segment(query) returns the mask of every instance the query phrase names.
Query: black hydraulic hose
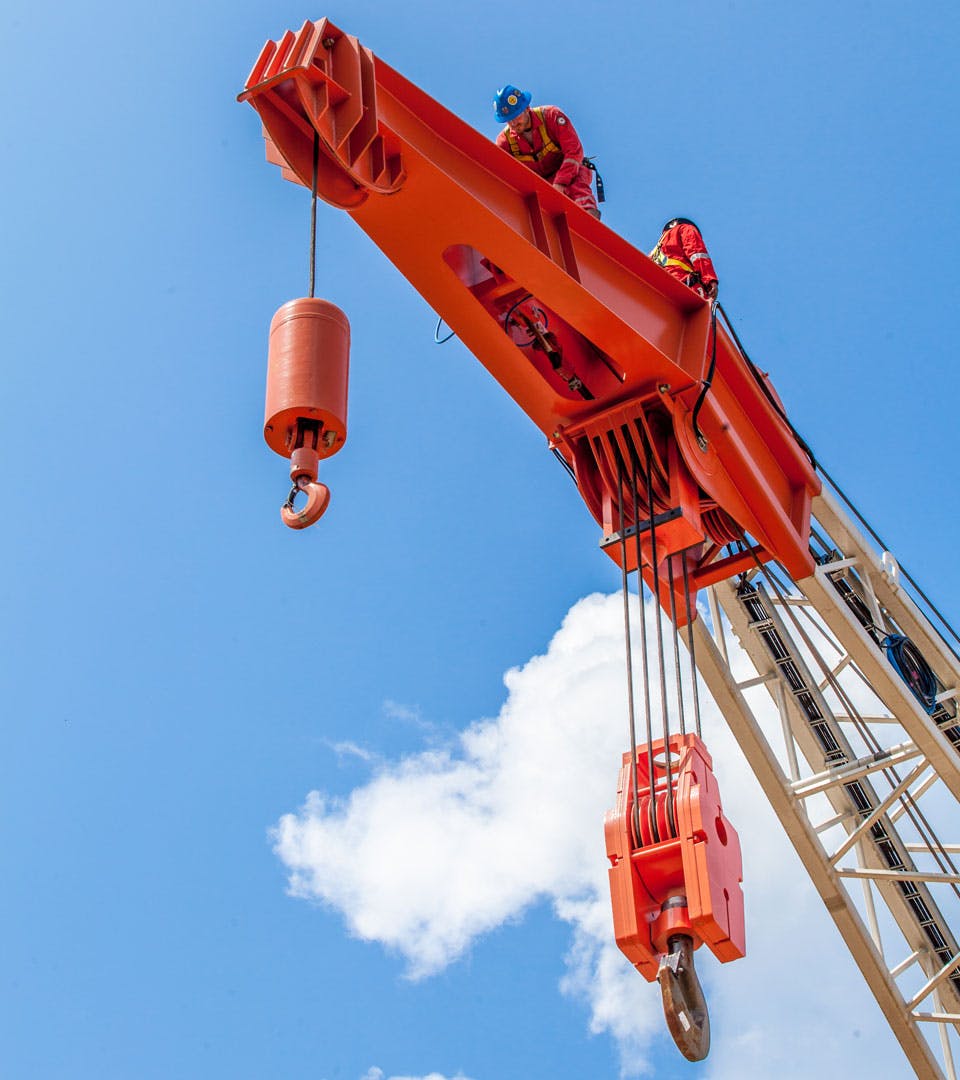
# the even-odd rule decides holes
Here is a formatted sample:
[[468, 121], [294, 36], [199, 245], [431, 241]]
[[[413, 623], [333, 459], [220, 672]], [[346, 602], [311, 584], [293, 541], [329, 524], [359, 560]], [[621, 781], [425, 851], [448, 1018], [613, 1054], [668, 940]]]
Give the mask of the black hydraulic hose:
[[443, 323], [443, 318], [441, 315], [438, 319], [434, 335], [434, 342], [439, 345], [444, 344], [455, 336], [456, 332], [452, 330], [445, 337], [441, 338], [439, 335], [441, 327]]
[[533, 294], [529, 292], [516, 301], [508, 310], [504, 320], [504, 329], [509, 335], [509, 325], [514, 312], [519, 306], [528, 300], [533, 299]]
[[563, 467], [572, 480], [576, 483], [576, 476], [573, 468], [560, 451], [560, 450], [553, 446], [552, 451], [553, 454]]
[[692, 424], [694, 433], [702, 450], [706, 450], [706, 440], [698, 425], [698, 417], [707, 394], [711, 386], [716, 367], [717, 345], [716, 327], [717, 311], [719, 303], [715, 298], [711, 303], [711, 328], [712, 348], [711, 359], [708, 371], [692, 413]]

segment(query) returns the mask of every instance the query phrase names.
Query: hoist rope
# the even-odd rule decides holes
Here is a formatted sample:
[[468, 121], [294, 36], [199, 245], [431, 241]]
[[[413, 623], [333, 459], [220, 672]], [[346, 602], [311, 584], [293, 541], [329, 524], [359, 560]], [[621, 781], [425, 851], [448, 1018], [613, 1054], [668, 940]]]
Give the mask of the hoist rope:
[[[638, 590], [638, 602], [641, 625], [641, 650], [644, 697], [646, 744], [649, 779], [650, 799], [648, 813], [652, 838], [655, 843], [661, 840], [656, 811], [656, 782], [653, 749], [652, 710], [649, 683], [649, 666], [646, 611], [644, 600], [644, 584], [642, 570], [643, 563], [638, 511], [639, 505], [637, 461], [635, 455], [631, 453], [631, 497], [634, 510], [634, 532], [637, 568]], [[621, 530], [625, 526], [621, 520]]]
[[690, 663], [693, 692], [694, 716], [696, 735], [702, 738], [700, 708], [693, 625], [693, 615], [691, 605], [689, 574], [686, 558], [683, 559], [683, 569], [684, 591], [686, 613], [686, 622], [688, 638], [688, 650]]
[[[652, 445], [647, 450], [645, 468], [647, 495], [648, 526], [650, 534], [651, 566], [653, 581], [654, 614], [656, 626], [660, 699], [665, 761], [667, 821], [672, 837], [677, 835], [672, 779], [669, 712], [667, 706], [666, 677], [663, 648], [662, 607], [660, 600], [660, 573], [658, 556], [652, 472]], [[638, 560], [638, 575], [642, 581], [641, 567]]]
[[638, 772], [633, 669], [632, 664], [632, 649], [629, 604], [626, 537], [623, 522], [623, 463], [619, 453], [617, 457], [618, 473], [618, 511], [620, 523], [620, 540], [624, 626], [628, 691], [628, 709], [631, 764], [632, 802], [633, 809], [632, 822], [635, 844], [640, 847], [639, 809], [638, 798]]
[[[681, 736], [687, 734], [688, 709], [686, 704], [678, 622], [678, 579], [673, 555], [669, 556], [665, 573], [661, 570], [657, 530], [652, 448], [644, 447], [641, 476], [641, 454], [631, 444], [629, 464], [622, 443], [615, 446], [617, 477], [617, 502], [628, 687], [629, 738], [633, 768], [631, 780], [634, 808], [638, 807], [639, 784], [638, 751], [646, 753], [649, 783], [648, 842], [657, 843], [670, 837], [662, 835], [664, 826], [671, 837], [678, 835], [674, 786], [674, 755], [671, 750], [670, 708], [676, 705]], [[628, 597], [629, 581], [626, 540], [629, 529], [626, 519], [628, 501], [632, 511], [637, 573], [644, 716], [646, 745], [637, 748], [637, 707], [633, 659], [633, 637]], [[690, 576], [685, 553], [680, 551], [684, 608], [687, 622], [687, 647], [691, 684], [692, 717], [697, 736], [701, 738], [701, 711], [697, 678]], [[653, 706], [650, 682], [653, 666], [649, 653], [646, 600], [648, 592], [653, 599], [658, 665], [663, 761], [654, 758]], [[668, 617], [672, 626], [675, 697], [668, 691], [663, 618]], [[664, 815], [661, 819], [657, 809], [657, 768], [663, 779], [659, 795]], [[649, 531], [649, 551], [645, 560], [641, 536]], [[664, 586], [669, 590], [669, 612], [660, 601]], [[641, 839], [638, 815], [632, 822], [639, 846]], [[644, 579], [643, 566], [649, 567], [652, 586]], [[641, 522], [641, 512], [645, 513], [647, 520]]]
[[[668, 560], [668, 583], [670, 595], [670, 618], [672, 629], [674, 659], [680, 731], [681, 735], [686, 735], [686, 728], [681, 670], [680, 662], [679, 633], [677, 625], [674, 561], [672, 555]], [[681, 558], [686, 559], [685, 554], [681, 554]]]
[[315, 292], [317, 213], [317, 197], [319, 154], [319, 132], [314, 129], [312, 169], [311, 205], [310, 246], [309, 263], [309, 298], [315, 298]]

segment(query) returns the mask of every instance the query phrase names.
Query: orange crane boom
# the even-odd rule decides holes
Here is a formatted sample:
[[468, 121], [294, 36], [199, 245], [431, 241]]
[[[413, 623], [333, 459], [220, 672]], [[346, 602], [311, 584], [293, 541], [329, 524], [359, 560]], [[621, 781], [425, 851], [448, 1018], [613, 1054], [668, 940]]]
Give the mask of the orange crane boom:
[[[660, 555], [683, 555], [694, 590], [773, 557], [800, 578], [813, 570], [808, 548], [810, 503], [821, 487], [814, 468], [786, 422], [772, 389], [711, 316], [711, 306], [644, 255], [388, 66], [325, 18], [264, 47], [239, 98], [255, 107], [263, 122], [268, 158], [294, 180], [350, 214], [535, 423], [571, 467], [586, 505], [603, 528], [606, 551], [617, 561], [637, 558], [616, 540], [645, 522], [644, 508], [619, 504], [618, 475], [633, 455], [652, 463]], [[721, 560], [722, 546], [744, 532], [753, 537], [752, 551]], [[694, 417], [705, 382], [710, 387]]]

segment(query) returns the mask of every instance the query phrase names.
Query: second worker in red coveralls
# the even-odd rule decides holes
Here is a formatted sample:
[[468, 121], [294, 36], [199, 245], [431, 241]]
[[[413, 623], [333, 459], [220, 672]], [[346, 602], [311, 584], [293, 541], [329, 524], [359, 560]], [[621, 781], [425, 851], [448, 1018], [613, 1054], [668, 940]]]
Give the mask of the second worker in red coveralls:
[[702, 236], [697, 226], [690, 219], [679, 217], [670, 220], [664, 225], [660, 239], [650, 256], [673, 276], [709, 299], [716, 298], [718, 291], [718, 279]]
[[497, 119], [507, 124], [497, 137], [497, 144], [551, 183], [594, 217], [599, 218], [600, 214], [592, 189], [592, 169], [585, 164], [581, 142], [569, 118], [557, 107], [548, 105], [530, 108], [531, 95], [509, 84], [498, 91], [494, 101]]

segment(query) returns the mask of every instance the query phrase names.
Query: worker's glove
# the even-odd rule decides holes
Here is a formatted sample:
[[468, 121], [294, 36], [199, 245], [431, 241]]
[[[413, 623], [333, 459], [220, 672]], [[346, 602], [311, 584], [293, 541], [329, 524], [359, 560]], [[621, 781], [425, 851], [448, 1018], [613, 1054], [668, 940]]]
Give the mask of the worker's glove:
[[560, 192], [567, 195], [567, 186], [559, 183], [553, 183], [553, 187]]
[[703, 284], [703, 289], [705, 296], [709, 299], [715, 299], [718, 294], [718, 281], [713, 281], [708, 284]]

